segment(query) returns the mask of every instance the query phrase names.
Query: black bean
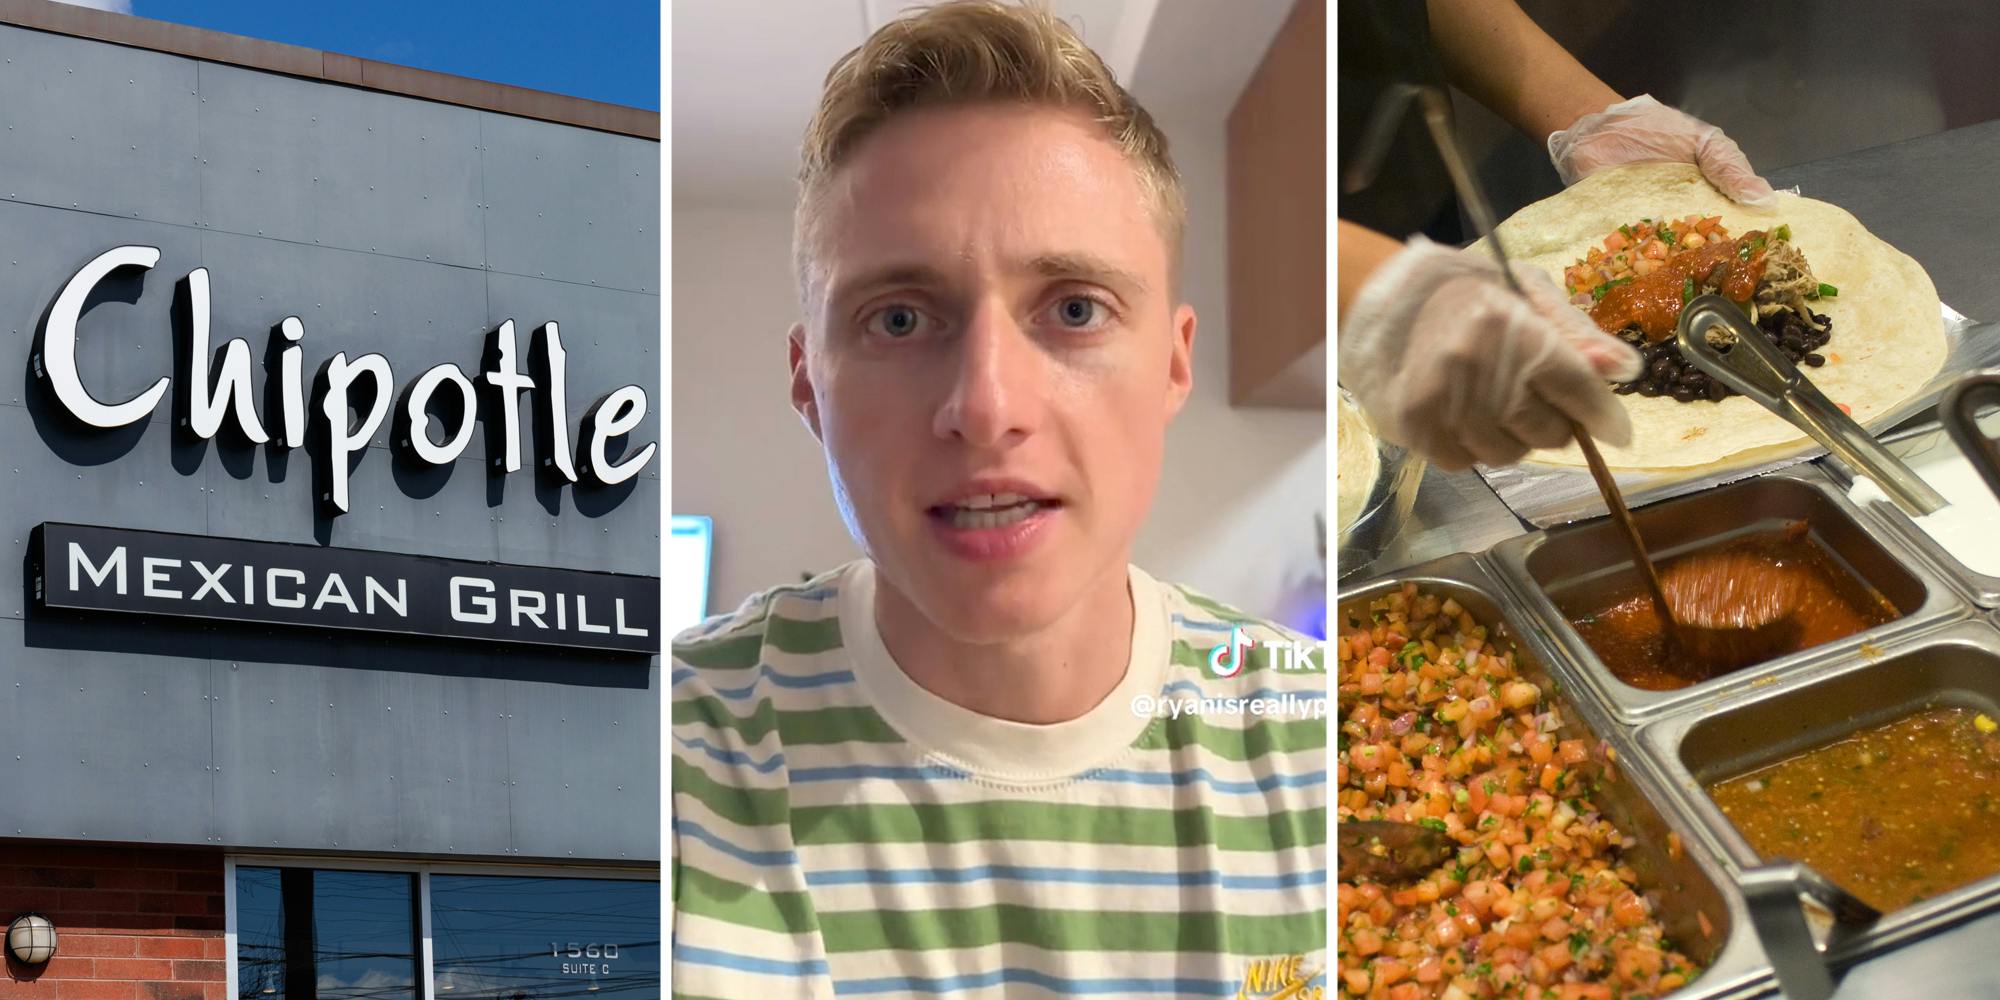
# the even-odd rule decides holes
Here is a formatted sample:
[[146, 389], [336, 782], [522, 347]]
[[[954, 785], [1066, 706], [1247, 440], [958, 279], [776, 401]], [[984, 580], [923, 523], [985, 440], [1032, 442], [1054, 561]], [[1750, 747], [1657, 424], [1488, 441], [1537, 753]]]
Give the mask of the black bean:
[[1819, 367], [1825, 363], [1825, 358], [1821, 355], [1817, 353], [1810, 353], [1805, 356], [1803, 360], [1806, 365], [1813, 367]]
[[1691, 402], [1695, 398], [1695, 394], [1693, 390], [1686, 386], [1679, 386], [1672, 391], [1672, 395], [1674, 399], [1680, 402]]
[[1646, 397], [1654, 397], [1661, 394], [1659, 388], [1656, 383], [1648, 381], [1640, 383], [1637, 390], [1640, 395]]
[[1655, 359], [1650, 367], [1649, 374], [1655, 379], [1664, 380], [1671, 377], [1676, 367], [1672, 358], [1662, 356]]
[[1614, 387], [1613, 392], [1619, 395], [1626, 395], [1634, 393], [1640, 389], [1640, 383], [1636, 382], [1621, 383]]
[[1719, 381], [1710, 381], [1706, 388], [1706, 394], [1710, 400], [1719, 402], [1729, 394], [1731, 390]]

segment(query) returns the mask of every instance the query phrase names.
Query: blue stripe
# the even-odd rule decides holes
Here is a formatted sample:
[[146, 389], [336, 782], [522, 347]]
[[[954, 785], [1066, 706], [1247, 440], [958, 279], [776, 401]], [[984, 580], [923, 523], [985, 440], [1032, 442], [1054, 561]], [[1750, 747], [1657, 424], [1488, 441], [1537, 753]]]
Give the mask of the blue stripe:
[[1033, 985], [1064, 995], [1116, 995], [1161, 994], [1173, 996], [1206, 996], [1229, 997], [1237, 994], [1237, 986], [1230, 982], [1186, 977], [1152, 978], [1082, 979], [1054, 976], [1031, 969], [1005, 968], [988, 972], [942, 977], [888, 977], [835, 983], [835, 995], [926, 993], [946, 993], [1009, 984]]
[[1285, 691], [1267, 687], [1244, 693], [1216, 693], [1205, 690], [1193, 681], [1182, 680], [1165, 685], [1162, 689], [1162, 695], [1185, 693], [1193, 695], [1198, 698], [1229, 698], [1282, 700], [1287, 694], [1299, 702], [1324, 701], [1326, 697], [1325, 691]]
[[1201, 631], [1210, 631], [1226, 633], [1239, 626], [1226, 622], [1220, 622], [1189, 618], [1177, 613], [1172, 616], [1172, 621], [1178, 626], [1189, 629]]
[[701, 737], [689, 738], [676, 735], [673, 739], [688, 749], [703, 752], [712, 759], [734, 766], [746, 767], [756, 773], [768, 774], [785, 764], [782, 750], [767, 760], [760, 762], [751, 757], [747, 753], [714, 746]]
[[1165, 772], [1152, 772], [1123, 769], [1102, 769], [1085, 774], [1085, 780], [1158, 786], [1165, 785], [1180, 787], [1199, 782], [1221, 794], [1259, 794], [1278, 787], [1297, 788], [1317, 786], [1325, 783], [1327, 775], [1324, 769], [1297, 775], [1272, 774], [1253, 781], [1232, 781], [1219, 778], [1205, 768], [1195, 768], [1187, 771]]
[[1272, 875], [1225, 875], [1215, 870], [1179, 872], [1163, 871], [1083, 869], [1036, 866], [984, 865], [954, 869], [849, 869], [806, 873], [808, 886], [924, 884], [961, 884], [985, 881], [1014, 881], [1032, 883], [1065, 883], [1116, 886], [1189, 887], [1214, 886], [1234, 890], [1284, 889], [1326, 885], [1326, 870]]
[[[1219, 778], [1203, 767], [1186, 771], [1168, 772], [1149, 772], [1124, 769], [1101, 769], [1082, 775], [1084, 780], [1108, 783], [1154, 786], [1184, 786], [1200, 782], [1219, 794], [1260, 794], [1279, 787], [1301, 788], [1323, 784], [1326, 780], [1326, 770], [1297, 775], [1269, 775], [1253, 781], [1232, 781]], [[924, 781], [963, 780], [968, 776], [963, 772], [943, 766], [844, 765], [795, 769], [789, 774], [792, 785], [839, 781], [851, 781], [871, 778], [896, 781]]]
[[796, 853], [791, 850], [755, 851], [732, 844], [695, 822], [677, 816], [672, 827], [677, 831], [684, 831], [694, 838], [724, 854], [753, 865], [776, 867], [795, 867], [799, 864]]
[[793, 785], [830, 781], [844, 781], [871, 778], [914, 781], [959, 780], [968, 777], [964, 772], [939, 765], [927, 765], [918, 767], [881, 765], [844, 765], [792, 770], [790, 777]]
[[[726, 700], [743, 700], [754, 696], [760, 684], [767, 683], [779, 688], [802, 690], [853, 683], [855, 678], [851, 671], [839, 670], [803, 675], [791, 675], [779, 672], [767, 663], [760, 663], [754, 672], [755, 679], [739, 688], [714, 688], [713, 693]], [[676, 685], [699, 675], [692, 668], [682, 667], [670, 672], [670, 683]]]
[[672, 949], [673, 961], [712, 966], [746, 972], [797, 977], [810, 976], [824, 976], [830, 974], [825, 960], [788, 961], [743, 955], [690, 945], [676, 940]]

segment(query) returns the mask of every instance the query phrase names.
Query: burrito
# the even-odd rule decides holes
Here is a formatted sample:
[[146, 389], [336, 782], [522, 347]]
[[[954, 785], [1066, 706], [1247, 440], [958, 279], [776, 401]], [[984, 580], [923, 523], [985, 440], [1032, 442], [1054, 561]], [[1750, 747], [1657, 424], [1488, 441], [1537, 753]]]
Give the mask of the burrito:
[[[1681, 357], [1673, 336], [1681, 306], [1697, 295], [1714, 292], [1741, 304], [1771, 343], [1789, 356], [1825, 395], [1863, 424], [1914, 396], [1942, 366], [1947, 347], [1936, 289], [1919, 264], [1868, 232], [1850, 213], [1828, 203], [1780, 191], [1772, 208], [1748, 208], [1728, 200], [1690, 164], [1639, 164], [1601, 170], [1554, 197], [1529, 205], [1500, 225], [1497, 232], [1515, 261], [1540, 269], [1572, 294], [1571, 302], [1601, 328], [1633, 345], [1645, 362], [1639, 378], [1613, 387], [1631, 417], [1635, 435], [1628, 446], [1602, 448], [1609, 465], [1628, 470], [1671, 470], [1774, 457], [1807, 441], [1806, 434], [1753, 401], [1735, 394]], [[1525, 461], [1564, 466], [1586, 464], [1574, 445], [1532, 452]], [[1491, 254], [1482, 241], [1467, 252]]]

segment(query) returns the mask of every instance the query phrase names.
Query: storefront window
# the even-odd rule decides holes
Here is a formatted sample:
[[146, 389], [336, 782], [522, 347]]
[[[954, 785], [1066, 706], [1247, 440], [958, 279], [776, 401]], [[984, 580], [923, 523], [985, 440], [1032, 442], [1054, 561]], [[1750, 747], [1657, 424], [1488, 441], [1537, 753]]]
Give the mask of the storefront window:
[[661, 993], [659, 886], [657, 881], [433, 874], [430, 880], [432, 950], [436, 1000], [536, 1000], [561, 997], [657, 1000]]
[[417, 1000], [418, 954], [415, 920], [416, 874], [238, 866], [236, 873], [238, 1000]]

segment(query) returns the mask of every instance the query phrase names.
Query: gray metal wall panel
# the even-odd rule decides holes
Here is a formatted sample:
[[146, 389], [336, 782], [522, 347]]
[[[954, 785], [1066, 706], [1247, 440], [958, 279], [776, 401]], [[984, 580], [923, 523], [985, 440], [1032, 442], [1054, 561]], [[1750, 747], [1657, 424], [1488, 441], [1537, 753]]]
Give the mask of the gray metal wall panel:
[[556, 684], [516, 684], [509, 689], [508, 729], [513, 780], [514, 836], [517, 847], [525, 855], [565, 857], [581, 842], [600, 842], [620, 860], [655, 857], [658, 850], [656, 818], [651, 830], [643, 818], [659, 816], [661, 789], [657, 748], [649, 760], [600, 754], [601, 731], [610, 730], [631, 747], [658, 746], [661, 728], [658, 703], [645, 700], [658, 690], [659, 666], [653, 666], [647, 691], [620, 702], [590, 697], [590, 689]]
[[[22, 584], [0, 587], [0, 780], [18, 763], [61, 794], [0, 800], [0, 834], [287, 849], [621, 860], [658, 858], [659, 666], [554, 648], [503, 647], [179, 621], [24, 613], [28, 529], [54, 520], [656, 575], [662, 462], [618, 492], [556, 487], [529, 467], [509, 477], [489, 476], [484, 429], [447, 475], [398, 465], [382, 431], [353, 477], [354, 512], [335, 519], [314, 516], [313, 454], [190, 440], [171, 431], [173, 393], [146, 424], [120, 434], [87, 433], [52, 408], [27, 363], [35, 326], [64, 281], [90, 257], [120, 243], [160, 246], [161, 264], [86, 313], [78, 357], [83, 377], [99, 398], [123, 398], [173, 370], [175, 285], [196, 265], [210, 268], [214, 342], [244, 336], [254, 349], [260, 415], [276, 423], [262, 386], [271, 326], [288, 314], [302, 317], [307, 377], [333, 352], [386, 354], [402, 387], [431, 365], [449, 361], [475, 374], [492, 324], [515, 317], [524, 353], [539, 321], [559, 319], [570, 354], [571, 421], [601, 393], [631, 381], [646, 387], [652, 412], [634, 443], [658, 442], [657, 144], [205, 63], [0, 27], [1, 74], [95, 67], [74, 89], [0, 101], [0, 121], [79, 137], [30, 150], [0, 142], [0, 174], [70, 185], [0, 200], [0, 531]], [[109, 161], [186, 136], [203, 150], [126, 177]], [[516, 257], [480, 267], [499, 230]]]
[[544, 277], [652, 293], [659, 291], [659, 146], [646, 140], [547, 125], [521, 118], [482, 112], [483, 166], [487, 233], [486, 258], [494, 269], [534, 277]]
[[125, 48], [0, 24], [0, 184], [0, 193], [10, 200], [102, 212], [121, 217], [192, 225], [199, 210], [197, 103], [194, 60]]
[[200, 64], [203, 226], [212, 229], [475, 267], [482, 264], [477, 111], [439, 103], [408, 99], [210, 63]]
[[0, 647], [6, 650], [0, 685], [0, 786], [9, 790], [0, 806], [0, 834], [28, 837], [213, 844], [211, 818], [214, 781], [209, 755], [210, 699], [204, 662], [163, 658], [126, 649], [113, 651], [62, 648], [77, 626], [0, 620]]
[[[215, 684], [218, 833], [229, 843], [314, 850], [374, 850], [501, 855], [512, 853], [508, 732], [504, 715], [507, 683], [479, 677], [444, 676], [392, 669], [371, 662], [379, 649], [364, 640], [339, 644], [329, 650], [340, 666], [301, 666], [286, 662], [216, 661]], [[271, 802], [286, 802], [287, 809], [273, 812]]]

